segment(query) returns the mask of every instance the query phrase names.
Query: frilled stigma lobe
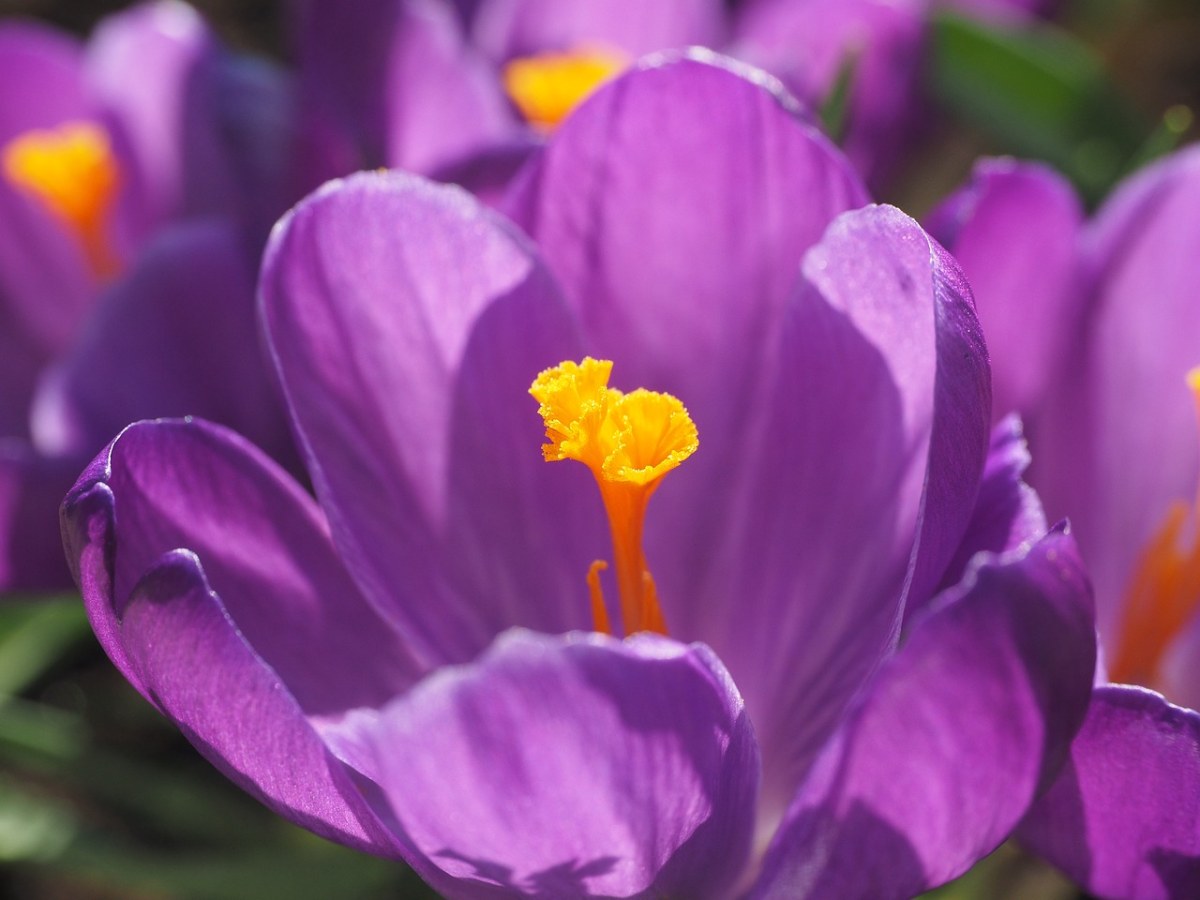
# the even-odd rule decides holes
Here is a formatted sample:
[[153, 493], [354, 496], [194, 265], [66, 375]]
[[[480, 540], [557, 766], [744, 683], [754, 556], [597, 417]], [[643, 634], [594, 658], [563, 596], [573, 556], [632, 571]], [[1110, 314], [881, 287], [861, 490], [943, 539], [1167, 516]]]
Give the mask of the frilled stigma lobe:
[[547, 132], [553, 129], [580, 103], [604, 82], [616, 75], [627, 66], [628, 60], [616, 51], [599, 48], [586, 48], [564, 53], [546, 53], [513, 59], [503, 69], [503, 83], [506, 91], [524, 118], [536, 129]]
[[[546, 427], [547, 442], [542, 449], [546, 461], [572, 459], [587, 465], [596, 479], [609, 520], [622, 626], [626, 635], [642, 630], [666, 634], [666, 626], [643, 550], [642, 536], [647, 502], [667, 472], [678, 466], [698, 448], [697, 428], [676, 396], [640, 389], [625, 393], [607, 386], [613, 362], [588, 357], [579, 363], [568, 361], [540, 373], [530, 389]], [[590, 566], [587, 577], [596, 630], [613, 633], [600, 582], [600, 573], [608, 565], [599, 559]]]
[[[1178, 501], [1172, 505], [1159, 529], [1144, 548], [1127, 591], [1117, 650], [1110, 671], [1110, 679], [1116, 682], [1140, 684], [1153, 687], [1159, 679], [1159, 669], [1164, 651], [1200, 608], [1200, 524], [1197, 520], [1197, 504], [1190, 509], [1184, 501]], [[1200, 414], [1200, 367], [1188, 372], [1187, 380]]]
[[103, 279], [115, 274], [118, 264], [109, 239], [109, 220], [120, 183], [120, 172], [107, 135], [101, 127], [89, 122], [69, 122], [52, 129], [28, 131], [15, 137], [3, 147], [2, 161], [4, 176], [14, 185], [30, 194], [63, 223], [80, 242], [94, 273]]

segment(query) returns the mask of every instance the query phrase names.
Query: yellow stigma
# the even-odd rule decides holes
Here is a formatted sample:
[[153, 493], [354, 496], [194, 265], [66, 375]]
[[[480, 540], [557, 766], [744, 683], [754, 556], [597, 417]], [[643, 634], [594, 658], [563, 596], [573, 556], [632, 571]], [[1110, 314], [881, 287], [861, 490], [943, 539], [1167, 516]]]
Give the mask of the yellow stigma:
[[[538, 402], [548, 441], [542, 448], [546, 461], [572, 459], [586, 464], [595, 476], [609, 521], [622, 624], [626, 635], [639, 631], [666, 633], [666, 626], [643, 552], [642, 537], [647, 502], [665, 474], [688, 458], [699, 447], [696, 427], [682, 403], [672, 395], [639, 389], [626, 394], [607, 385], [613, 363], [588, 357], [579, 363], [564, 362], [539, 374], [529, 391]], [[597, 559], [586, 573], [596, 630], [612, 633], [600, 583], [600, 573], [608, 564]]]
[[[1119, 639], [1110, 672], [1110, 680], [1154, 687], [1160, 676], [1159, 669], [1164, 652], [1200, 607], [1200, 531], [1197, 527], [1195, 508], [1189, 511], [1186, 503], [1179, 501], [1172, 505], [1159, 529], [1144, 549], [1127, 591]], [[1200, 367], [1188, 372], [1187, 381], [1200, 412]], [[1184, 541], [1183, 535], [1190, 511], [1193, 521], [1190, 540]]]
[[10, 182], [31, 194], [68, 227], [81, 243], [93, 271], [103, 278], [115, 273], [117, 263], [109, 241], [109, 218], [119, 185], [119, 170], [105, 131], [98, 126], [87, 122], [68, 122], [53, 129], [30, 131], [17, 136], [4, 146], [2, 153], [3, 172]]
[[506, 91], [526, 120], [540, 131], [551, 131], [580, 103], [605, 81], [617, 74], [627, 66], [627, 59], [615, 51], [597, 48], [589, 48], [563, 53], [546, 53], [514, 59], [504, 67], [503, 81]]

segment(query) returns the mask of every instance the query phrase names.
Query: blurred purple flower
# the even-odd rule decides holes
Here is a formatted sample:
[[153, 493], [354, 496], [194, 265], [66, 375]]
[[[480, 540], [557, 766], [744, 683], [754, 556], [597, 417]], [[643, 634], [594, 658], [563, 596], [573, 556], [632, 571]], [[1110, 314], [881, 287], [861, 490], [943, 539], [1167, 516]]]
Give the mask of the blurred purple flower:
[[[497, 192], [539, 142], [524, 120], [545, 103], [552, 110], [569, 108], [594, 82], [595, 76], [580, 73], [571, 57], [600, 62], [585, 71], [621, 68], [648, 53], [696, 45], [717, 48], [775, 74], [810, 110], [819, 110], [845, 73], [850, 75], [843, 144], [849, 157], [872, 184], [883, 184], [927, 116], [920, 90], [921, 69], [932, 9], [929, 0], [758, 0], [729, 6], [721, 0], [577, 0], [568, 4], [554, 0], [364, 0], [335, 4], [311, 0], [299, 4], [293, 21], [310, 148], [310, 177], [341, 175], [359, 168], [390, 166], [457, 181], [488, 197]], [[512, 72], [518, 66], [542, 70], [535, 99], [513, 88]], [[976, 1], [963, 7], [1009, 10], [1015, 20], [1030, 3], [1019, 0]]]
[[[198, 420], [130, 425], [83, 474], [62, 508], [65, 544], [98, 637], [117, 666], [219, 769], [279, 813], [335, 841], [406, 861], [446, 896], [599, 895], [906, 897], [955, 877], [1002, 842], [1058, 768], [1085, 710], [1095, 658], [1090, 593], [1070, 536], [1047, 528], [1020, 474], [1026, 455], [1009, 422], [989, 437], [990, 375], [969, 291], [954, 260], [897, 209], [870, 206], [848, 163], [768, 85], [696, 56], [634, 68], [569, 117], [515, 182], [503, 205], [525, 233], [462, 192], [401, 173], [369, 173], [326, 185], [280, 222], [267, 251], [261, 282], [262, 320], [317, 495], [316, 502], [243, 437]], [[542, 369], [587, 355], [610, 358], [616, 383], [668, 391], [685, 401], [700, 431], [700, 450], [657, 489], [644, 538], [668, 634], [595, 634], [586, 576], [609, 542], [594, 483], [581, 466], [545, 464], [530, 383]]]
[[1066, 181], [1043, 167], [1000, 160], [981, 163], [972, 182], [936, 213], [930, 227], [959, 258], [976, 292], [992, 358], [999, 410], [1016, 409], [1026, 414], [1034, 460], [1031, 479], [1053, 514], [1070, 516], [1095, 585], [1098, 625], [1105, 658], [1087, 722], [1072, 750], [1072, 763], [1025, 828], [1026, 841], [1099, 896], [1156, 898], [1200, 895], [1200, 712], [1200, 547], [1196, 542], [1196, 499], [1200, 475], [1200, 429], [1192, 371], [1200, 364], [1200, 148], [1190, 148], [1156, 163], [1122, 184], [1092, 220], [1085, 223], [1079, 205]]
[[287, 88], [274, 69], [226, 54], [191, 7], [171, 0], [138, 7], [103, 20], [86, 46], [41, 25], [0, 23], [0, 593], [68, 588], [71, 576], [62, 562], [55, 510], [81, 465], [132, 419], [163, 413], [208, 415], [247, 430], [274, 452], [286, 445], [286, 431], [258, 349], [253, 312], [253, 272], [266, 227], [284, 208], [284, 186], [274, 173], [287, 133]]

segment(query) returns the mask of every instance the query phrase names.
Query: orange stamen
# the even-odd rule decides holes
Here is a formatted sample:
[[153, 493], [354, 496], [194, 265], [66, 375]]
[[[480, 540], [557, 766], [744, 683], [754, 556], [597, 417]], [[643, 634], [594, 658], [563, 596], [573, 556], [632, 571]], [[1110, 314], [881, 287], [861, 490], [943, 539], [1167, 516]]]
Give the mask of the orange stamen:
[[106, 133], [97, 125], [85, 122], [68, 122], [53, 129], [29, 131], [11, 140], [2, 150], [3, 173], [10, 182], [33, 196], [71, 231], [81, 244], [92, 270], [102, 279], [116, 274], [118, 262], [109, 240], [110, 228], [109, 220], [119, 185], [119, 169]]
[[566, 116], [598, 87], [625, 68], [628, 61], [622, 54], [608, 49], [585, 48], [565, 53], [547, 53], [515, 59], [505, 66], [502, 77], [505, 90], [526, 120], [538, 130], [549, 131], [557, 127]]
[[[639, 631], [666, 633], [666, 624], [643, 550], [643, 528], [648, 501], [665, 475], [698, 448], [696, 427], [681, 402], [671, 395], [639, 389], [626, 394], [606, 386], [613, 363], [586, 358], [581, 363], [565, 362], [540, 374], [530, 389], [545, 423], [548, 442], [542, 449], [546, 461], [574, 459], [587, 465], [595, 477], [609, 521], [622, 624], [626, 635]], [[588, 569], [587, 578], [596, 630], [612, 634], [599, 576], [606, 564], [599, 559]]]
[[[1144, 548], [1127, 593], [1119, 640], [1110, 670], [1111, 681], [1152, 686], [1158, 679], [1162, 658], [1168, 646], [1200, 608], [1200, 533], [1195, 526], [1195, 513], [1181, 501], [1172, 504], [1160, 528]], [[1200, 367], [1188, 373], [1188, 382], [1200, 412]], [[1190, 512], [1193, 519], [1191, 540], [1183, 539]]]

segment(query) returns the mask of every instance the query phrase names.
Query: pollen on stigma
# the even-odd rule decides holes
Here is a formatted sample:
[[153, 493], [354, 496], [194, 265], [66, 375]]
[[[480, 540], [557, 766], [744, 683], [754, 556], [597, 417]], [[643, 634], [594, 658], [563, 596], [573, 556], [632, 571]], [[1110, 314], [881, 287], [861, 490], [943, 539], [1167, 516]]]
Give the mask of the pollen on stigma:
[[[698, 449], [697, 428], [681, 401], [672, 395], [641, 389], [625, 393], [607, 386], [613, 362], [586, 357], [579, 363], [568, 361], [540, 373], [530, 389], [545, 424], [547, 441], [542, 450], [546, 461], [575, 460], [588, 466], [596, 480], [609, 521], [622, 627], [626, 636], [642, 630], [666, 634], [666, 625], [643, 551], [642, 538], [647, 503], [664, 476]], [[613, 633], [598, 574], [608, 563], [597, 559], [586, 574], [596, 630]]]
[[71, 121], [50, 129], [27, 131], [10, 140], [0, 152], [4, 175], [10, 182], [33, 196], [66, 226], [81, 244], [93, 272], [102, 279], [114, 275], [118, 266], [109, 238], [111, 213], [120, 183], [119, 168], [105, 129], [91, 122]]
[[[1200, 501], [1190, 508], [1185, 501], [1176, 501], [1170, 508], [1158, 530], [1143, 549], [1127, 590], [1117, 646], [1110, 671], [1110, 680], [1154, 687], [1159, 680], [1162, 658], [1171, 641], [1178, 635], [1200, 608], [1200, 520], [1197, 513]], [[1188, 372], [1187, 380], [1200, 416], [1200, 366]]]
[[505, 90], [524, 118], [535, 128], [543, 132], [553, 130], [580, 103], [604, 82], [616, 75], [628, 65], [628, 59], [618, 51], [599, 47], [582, 47], [573, 51], [543, 53], [514, 59], [505, 65], [502, 75]]

